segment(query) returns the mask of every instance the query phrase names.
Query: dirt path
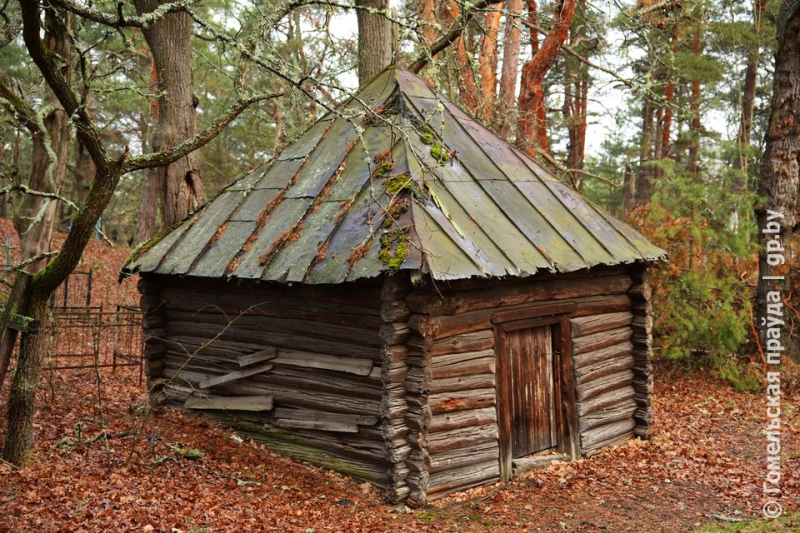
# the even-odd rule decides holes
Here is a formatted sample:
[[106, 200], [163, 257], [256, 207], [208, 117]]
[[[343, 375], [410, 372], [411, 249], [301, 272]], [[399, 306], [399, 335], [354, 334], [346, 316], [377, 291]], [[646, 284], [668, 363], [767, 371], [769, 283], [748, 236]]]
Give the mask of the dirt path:
[[[36, 455], [29, 467], [21, 471], [0, 464], [0, 530], [19, 531], [315, 531], [481, 531], [680, 532], [690, 530], [713, 515], [732, 517], [758, 516], [761, 503], [763, 399], [736, 391], [709, 376], [689, 375], [660, 364], [656, 392], [657, 421], [651, 441], [634, 441], [586, 460], [527, 474], [511, 483], [475, 489], [436, 501], [431, 508], [412, 512], [387, 506], [374, 488], [273, 453], [222, 426], [166, 409], [145, 415], [146, 394], [133, 374], [105, 375], [102, 387], [108, 442], [101, 438], [95, 380], [90, 373], [64, 373], [42, 390]], [[800, 421], [796, 404], [784, 401], [783, 502], [788, 510], [797, 509], [800, 492]], [[198, 449], [204, 457], [193, 460], [186, 457]]]

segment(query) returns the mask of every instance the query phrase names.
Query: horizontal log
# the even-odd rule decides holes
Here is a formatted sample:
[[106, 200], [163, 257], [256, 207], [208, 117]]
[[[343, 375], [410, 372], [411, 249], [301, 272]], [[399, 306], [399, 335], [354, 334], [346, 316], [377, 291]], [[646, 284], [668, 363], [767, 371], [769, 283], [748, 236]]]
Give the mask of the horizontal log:
[[273, 360], [273, 364], [278, 364], [323, 369], [342, 372], [363, 376], [369, 376], [373, 368], [373, 359], [368, 359], [336, 356], [302, 351], [298, 350], [288, 350], [282, 349], [278, 351], [278, 357]]
[[484, 425], [497, 422], [497, 416], [495, 407], [464, 411], [450, 412], [442, 413], [432, 416], [428, 429], [428, 434], [444, 431], [472, 426]]
[[494, 374], [496, 371], [496, 361], [494, 356], [477, 359], [468, 360], [457, 364], [452, 364], [444, 366], [436, 366], [432, 367], [432, 371], [434, 379], [442, 379], [460, 376], [464, 376], [480, 374]]
[[198, 398], [188, 398], [183, 406], [188, 409], [210, 410], [254, 411], [252, 412], [268, 411], [272, 410], [274, 405], [273, 398], [269, 396], [239, 396], [235, 397], [220, 397]]
[[626, 326], [631, 325], [634, 317], [632, 313], [626, 311], [620, 312], [608, 313], [583, 317], [571, 318], [571, 329], [573, 337], [578, 337], [604, 331]]
[[288, 335], [309, 335], [314, 338], [349, 343], [361, 343], [372, 346], [379, 347], [381, 342], [376, 330], [358, 326], [349, 326], [325, 323], [314, 320], [314, 315], [305, 319], [295, 318], [255, 316], [247, 314], [233, 316], [221, 313], [209, 313], [189, 312], [168, 310], [166, 314], [169, 322], [185, 322], [218, 326], [218, 330], [234, 327], [243, 331], [259, 331], [280, 333]]
[[634, 428], [635, 422], [631, 417], [626, 419], [599, 426], [582, 433], [582, 448], [586, 453], [591, 453], [601, 447], [606, 446], [609, 441], [615, 441], [621, 437], [631, 434]]
[[428, 434], [428, 452], [431, 454], [441, 453], [446, 451], [486, 442], [496, 441], [498, 437], [498, 429], [497, 425], [493, 420], [484, 424], [460, 428]]
[[[471, 333], [483, 330], [491, 330], [492, 326], [491, 319], [497, 308], [488, 308], [480, 310], [468, 312], [453, 316], [444, 315], [434, 316], [427, 319], [419, 318], [413, 327], [433, 336], [434, 343], [453, 336]], [[625, 294], [577, 298], [570, 300], [576, 304], [576, 309], [572, 316], [578, 317], [596, 314], [630, 310], [631, 301]], [[509, 310], [525, 309], [532, 304], [524, 304], [502, 309]], [[535, 302], [536, 306], [558, 303], [556, 300]], [[420, 315], [413, 315], [409, 320], [410, 325]]]
[[443, 471], [432, 474], [431, 473], [427, 493], [430, 499], [438, 498], [456, 490], [462, 490], [479, 485], [493, 482], [499, 480], [499, 461], [495, 459], [466, 466]]
[[582, 417], [599, 410], [619, 404], [633, 398], [635, 393], [632, 387], [628, 386], [622, 388], [609, 391], [587, 400], [578, 402], [578, 414]]
[[298, 350], [323, 353], [334, 355], [354, 357], [365, 357], [378, 361], [381, 355], [379, 347], [365, 345], [361, 343], [340, 342], [324, 339], [315, 338], [308, 333], [287, 334], [277, 331], [258, 331], [250, 329], [245, 329], [234, 326], [226, 328], [224, 326], [212, 327], [201, 323], [172, 321], [167, 324], [166, 332], [169, 337], [183, 336], [204, 339], [206, 343], [218, 340], [229, 341], [263, 347], [270, 346], [288, 350]]
[[499, 447], [497, 442], [488, 441], [483, 443], [468, 446], [430, 455], [430, 460], [429, 473], [432, 474], [461, 467], [499, 459]]
[[246, 355], [242, 356], [237, 359], [239, 366], [247, 366], [256, 363], [273, 359], [278, 355], [277, 349], [273, 347], [268, 347], [268, 348]]
[[379, 420], [377, 416], [370, 416], [347, 414], [319, 410], [295, 408], [279, 406], [275, 408], [272, 414], [275, 418], [311, 421], [327, 421], [341, 423], [349, 423], [361, 426], [373, 426], [377, 424]]
[[436, 379], [432, 380], [429, 390], [431, 394], [461, 391], [468, 391], [477, 389], [494, 388], [496, 383], [494, 374], [484, 374], [460, 376]]
[[627, 354], [632, 354], [633, 346], [628, 340], [621, 343], [608, 346], [573, 356], [575, 369], [577, 369], [592, 365]]
[[581, 433], [599, 426], [610, 423], [633, 418], [638, 404], [631, 398], [619, 403], [596, 411], [587, 415], [580, 417], [579, 421], [579, 425]]
[[[244, 422], [236, 422], [231, 424], [244, 433], [263, 443], [269, 448], [276, 452], [354, 477], [367, 481], [385, 488], [389, 483], [387, 463], [376, 459], [366, 459], [363, 452], [358, 452], [347, 446], [321, 440], [316, 438], [299, 435], [295, 429], [290, 430], [274, 427], [266, 427]], [[227, 419], [222, 421], [230, 423]]]
[[591, 365], [582, 367], [574, 372], [579, 387], [584, 386], [591, 381], [619, 372], [632, 369], [634, 363], [634, 359], [632, 355], [629, 354], [610, 359]]
[[494, 345], [494, 332], [490, 329], [479, 331], [452, 336], [433, 342], [430, 348], [430, 354], [434, 357], [441, 355], [454, 354], [458, 354], [468, 352], [478, 352], [491, 349]]
[[285, 428], [309, 429], [313, 430], [334, 432], [341, 433], [358, 433], [358, 425], [335, 421], [313, 420], [279, 419], [275, 420], [274, 425]]
[[161, 276], [162, 293], [169, 291], [185, 292], [194, 291], [209, 294], [226, 294], [241, 301], [247, 299], [250, 306], [250, 300], [257, 302], [269, 298], [287, 299], [292, 298], [314, 302], [329, 302], [378, 309], [381, 301], [381, 280], [373, 283], [369, 280], [361, 280], [355, 283], [319, 285], [293, 284], [289, 285], [275, 282], [254, 282], [246, 280], [231, 281], [189, 277]]
[[631, 340], [633, 334], [630, 327], [627, 326], [607, 331], [600, 332], [580, 337], [573, 338], [573, 354], [578, 355]]
[[428, 396], [428, 403], [434, 415], [442, 413], [484, 408], [494, 406], [496, 395], [494, 388], [488, 388], [469, 391], [450, 392], [444, 393], [432, 394]]
[[414, 291], [406, 297], [406, 303], [412, 311], [440, 315], [455, 315], [476, 310], [505, 308], [521, 304], [551, 300], [565, 300], [591, 296], [621, 294], [625, 294], [632, 285], [632, 280], [627, 274], [613, 276], [570, 279], [560, 279], [511, 285], [502, 285], [495, 287], [450, 292], [442, 299], [431, 299], [428, 294], [422, 291]]
[[380, 400], [360, 397], [350, 397], [326, 392], [300, 389], [290, 386], [248, 380], [239, 382], [220, 385], [220, 389], [232, 395], [250, 395], [265, 394], [272, 395], [277, 403], [320, 410], [367, 415], [380, 416]]
[[628, 387], [632, 384], [634, 376], [632, 371], [628, 370], [624, 370], [592, 381], [586, 384], [577, 387], [577, 397], [578, 401], [585, 401], [609, 391]]
[[304, 299], [299, 297], [237, 293], [224, 291], [218, 293], [188, 289], [171, 288], [164, 290], [161, 297], [164, 301], [161, 305], [172, 311], [181, 311], [200, 314], [226, 314], [230, 317], [235, 317], [242, 313], [248, 315], [266, 317], [306, 319], [321, 323], [336, 324], [377, 330], [383, 323], [379, 308], [362, 307], [352, 303], [339, 303], [328, 300], [317, 301]]
[[273, 368], [272, 363], [265, 363], [219, 376], [210, 376], [202, 380], [198, 384], [199, 388], [204, 389], [210, 388], [222, 384], [241, 379], [261, 373], [267, 372]]

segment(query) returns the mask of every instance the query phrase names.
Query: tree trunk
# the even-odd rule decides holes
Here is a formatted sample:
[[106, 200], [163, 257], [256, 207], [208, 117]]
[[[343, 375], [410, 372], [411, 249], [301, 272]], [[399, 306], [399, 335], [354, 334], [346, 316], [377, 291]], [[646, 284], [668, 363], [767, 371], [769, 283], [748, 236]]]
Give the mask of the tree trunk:
[[[585, 144], [585, 137], [587, 126], [587, 112], [589, 77], [588, 70], [584, 64], [568, 59], [565, 63], [565, 78], [564, 82], [565, 92], [563, 111], [568, 131], [567, 161], [565, 166], [572, 170], [582, 170], [584, 166]], [[590, 52], [581, 45], [586, 40], [585, 7], [585, 0], [580, 0], [577, 9], [579, 18], [576, 26], [570, 29], [570, 41], [580, 54], [586, 56]], [[575, 189], [581, 191], [583, 182], [581, 173], [572, 173], [571, 181]]]
[[[538, 44], [538, 34], [532, 27], [530, 32], [531, 36], [532, 56], [523, 66], [518, 107], [520, 114], [517, 129], [517, 144], [530, 154], [535, 155], [537, 151], [550, 152], [547, 129], [544, 84], [545, 76], [556, 60], [569, 31], [576, 5], [576, 0], [561, 0], [556, 5], [552, 25], [540, 48]], [[536, 0], [528, 0], [529, 19], [536, 25]]]
[[[194, 136], [196, 132], [196, 105], [193, 90], [191, 59], [192, 19], [186, 12], [174, 12], [166, 15], [143, 31], [152, 54], [157, 75], [158, 103], [158, 119], [151, 144], [151, 152], [169, 149]], [[190, 154], [180, 160], [158, 169], [163, 195], [163, 224], [168, 227], [183, 219], [205, 202], [205, 194], [195, 155]], [[135, 0], [135, 7], [140, 14], [152, 11], [168, 0]]]
[[[366, 9], [357, 9], [358, 37], [358, 63], [359, 85], [363, 87], [387, 67], [392, 61], [392, 34], [391, 21], [386, 17], [389, 6], [389, 0], [357, 0], [356, 5]], [[367, 11], [367, 9], [381, 11], [383, 14]]]
[[[44, 119], [45, 135], [33, 135], [31, 172], [28, 186], [33, 190], [52, 193], [60, 193], [65, 178], [70, 140], [69, 134], [68, 117], [51, 91], [46, 90], [46, 100], [53, 109]], [[50, 249], [58, 205], [51, 199], [28, 195], [24, 198], [18, 214], [14, 218], [14, 224], [21, 241], [21, 255], [23, 260], [38, 256]], [[57, 16], [52, 9], [46, 9], [45, 14], [45, 34], [43, 42], [49, 51], [61, 59], [65, 77], [69, 80], [71, 70], [71, 49], [67, 28], [63, 26], [62, 20], [71, 25], [72, 16], [68, 11]], [[36, 271], [44, 265], [44, 261], [40, 261], [27, 268], [31, 271]]]
[[[690, 129], [689, 168], [695, 180], [699, 179], [700, 140], [701, 138], [701, 80], [696, 77], [691, 80], [690, 111], [691, 116]], [[703, 46], [701, 38], [701, 29], [699, 25], [694, 32], [692, 47], [692, 51], [695, 58], [699, 59]]]
[[7, 408], [7, 418], [6, 441], [3, 453], [3, 460], [16, 465], [24, 464], [34, 442], [34, 430], [33, 425], [36, 402], [36, 395], [43, 365], [43, 357], [46, 352], [45, 322], [47, 318], [47, 309], [48, 297], [40, 294], [32, 298], [26, 314], [35, 320], [36, 328], [22, 333], [18, 363], [11, 386]]
[[651, 185], [652, 167], [649, 163], [652, 161], [653, 153], [654, 106], [649, 99], [645, 99], [643, 106], [642, 125], [642, 131], [640, 143], [639, 166], [633, 189], [634, 193], [634, 201], [628, 205], [636, 205], [646, 203], [650, 201], [652, 193]]
[[[452, 46], [455, 59], [456, 69], [460, 100], [461, 104], [471, 111], [476, 111], [478, 104], [478, 91], [476, 85], [475, 77], [471, 62], [468, 58], [463, 34], [454, 41]], [[449, 28], [459, 17], [461, 12], [458, 3], [453, 0], [448, 0], [442, 4], [441, 18], [442, 25]]]
[[[796, 334], [793, 339], [789, 333], [792, 329], [791, 322], [797, 327], [797, 322], [789, 310], [784, 310], [782, 316], [768, 315], [768, 296], [770, 292], [776, 291], [780, 301], [788, 300], [791, 294], [791, 269], [778, 258], [783, 257], [786, 262], [791, 260], [789, 251], [794, 233], [800, 225], [800, 214], [798, 208], [800, 187], [800, 0], [791, 0], [783, 3], [777, 22], [778, 38], [770, 116], [765, 141], [765, 149], [758, 192], [763, 204], [756, 210], [759, 232], [759, 279], [757, 289], [757, 321], [762, 346], [769, 352], [765, 336], [769, 317], [776, 319], [782, 318], [788, 322], [782, 329], [781, 343], [785, 349], [784, 354], [797, 356], [800, 345]], [[771, 240], [773, 253], [771, 262], [766, 249]]]
[[[733, 190], [740, 197], [744, 196], [748, 189], [748, 159], [757, 83], [758, 68], [760, 57], [760, 43], [762, 36], [762, 19], [766, 11], [766, 0], [755, 0], [753, 15], [753, 26], [756, 37], [748, 54], [744, 81], [739, 129], [737, 136], [736, 156], [733, 162], [734, 175], [733, 180]], [[731, 219], [731, 229], [738, 230], [739, 225], [740, 207], [738, 202], [734, 204]]]
[[516, 96], [521, 37], [520, 22], [518, 18], [522, 13], [522, 0], [507, 0], [506, 9], [509, 14], [505, 20], [505, 36], [503, 52], [503, 58], [498, 101], [497, 106], [497, 120], [499, 134], [505, 139], [510, 128], [509, 114], [514, 108], [514, 103]]
[[496, 102], [498, 54], [497, 56], [497, 43], [501, 13], [497, 11], [492, 11], [486, 14], [484, 25], [484, 33], [481, 39], [479, 61], [479, 73], [483, 105], [481, 115], [485, 124], [490, 124]]

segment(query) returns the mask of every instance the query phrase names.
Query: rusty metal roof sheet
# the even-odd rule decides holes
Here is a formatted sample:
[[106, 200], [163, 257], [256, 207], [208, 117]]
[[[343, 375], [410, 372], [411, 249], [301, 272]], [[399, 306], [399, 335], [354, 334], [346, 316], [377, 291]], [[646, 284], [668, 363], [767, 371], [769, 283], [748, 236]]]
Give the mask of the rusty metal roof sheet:
[[654, 261], [666, 255], [632, 228], [597, 207], [437, 93], [420, 78], [404, 70], [389, 68], [338, 110], [317, 122], [270, 165], [261, 167], [228, 186], [216, 198], [161, 237], [151, 240], [132, 255], [122, 273], [144, 272], [218, 278], [262, 279], [281, 282], [340, 283], [400, 269], [420, 270], [439, 280], [495, 276], [530, 276], [541, 270], [567, 272], [595, 266]]

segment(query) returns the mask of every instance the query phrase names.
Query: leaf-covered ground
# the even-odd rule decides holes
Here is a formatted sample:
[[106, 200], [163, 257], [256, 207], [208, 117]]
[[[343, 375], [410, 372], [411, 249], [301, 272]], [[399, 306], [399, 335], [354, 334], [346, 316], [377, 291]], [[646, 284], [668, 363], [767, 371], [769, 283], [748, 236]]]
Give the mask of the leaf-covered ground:
[[[29, 466], [21, 470], [0, 463], [0, 531], [162, 531], [169, 532], [234, 531], [361, 532], [410, 531], [479, 531], [682, 532], [761, 515], [761, 485], [765, 473], [764, 398], [741, 393], [702, 372], [688, 374], [669, 364], [657, 365], [656, 422], [650, 441], [633, 441], [585, 460], [530, 473], [510, 483], [477, 488], [434, 502], [430, 509], [414, 510], [386, 505], [376, 488], [280, 455], [224, 426], [172, 410], [147, 411], [147, 394], [135, 371], [103, 372], [99, 383], [91, 370], [45, 374], [40, 388], [36, 449]], [[787, 512], [797, 512], [800, 502], [800, 419], [797, 402], [783, 398], [782, 502]], [[134, 297], [131, 280], [118, 287], [114, 276], [126, 250], [110, 250], [95, 240], [88, 251], [86, 264], [101, 265], [105, 274], [97, 276], [97, 291], [111, 300]], [[777, 531], [800, 531], [799, 519], [791, 516]], [[4, 414], [8, 383], [0, 393], [0, 406]]]
[[[634, 441], [586, 460], [524, 475], [512, 483], [479, 488], [435, 502], [431, 508], [410, 512], [387, 505], [375, 488], [279, 455], [221, 425], [163, 408], [149, 415], [144, 407], [148, 398], [135, 373], [103, 374], [99, 402], [95, 377], [87, 371], [60, 374], [42, 387], [37, 422], [38, 443], [31, 465], [21, 471], [0, 464], [0, 530], [21, 531], [376, 531], [687, 531], [716, 517], [737, 519], [760, 515], [764, 438], [761, 434], [763, 402], [759, 397], [733, 391], [728, 385], [704, 375], [688, 375], [660, 364], [656, 407], [657, 421], [651, 441]], [[797, 510], [800, 491], [800, 448], [797, 405], [784, 402], [783, 501], [787, 510]], [[102, 438], [99, 409], [105, 413], [107, 441]]]

